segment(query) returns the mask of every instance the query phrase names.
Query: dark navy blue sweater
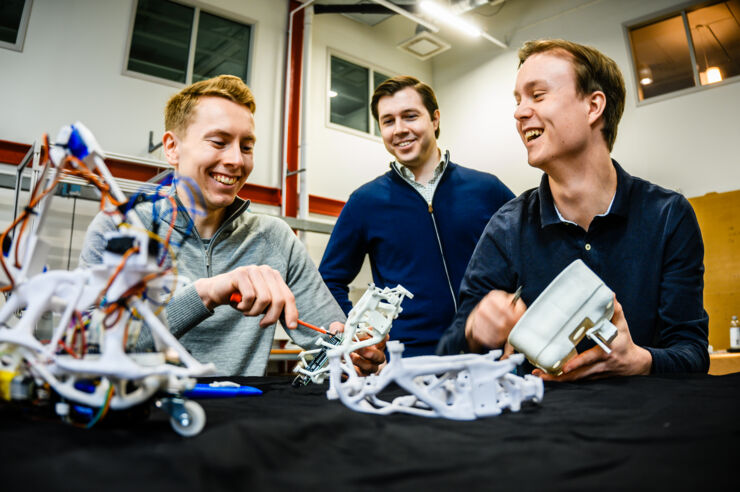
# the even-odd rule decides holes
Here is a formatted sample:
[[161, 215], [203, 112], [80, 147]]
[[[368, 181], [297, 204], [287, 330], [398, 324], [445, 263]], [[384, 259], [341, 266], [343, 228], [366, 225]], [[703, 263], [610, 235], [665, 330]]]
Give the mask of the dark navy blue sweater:
[[[595, 217], [587, 231], [574, 224], [561, 221], [557, 215], [547, 175], [543, 176], [539, 187], [525, 192], [494, 215], [485, 230], [471, 260], [461, 288], [461, 302], [455, 320], [440, 342], [438, 349], [440, 355], [469, 351], [465, 336], [465, 323], [471, 311], [489, 291], [496, 289], [512, 292], [519, 286], [523, 287], [521, 298], [529, 306], [557, 275], [575, 259], [581, 259], [614, 291], [623, 308], [632, 340], [652, 353], [652, 373], [706, 372], [709, 365], [708, 346], [708, 316], [703, 307], [703, 244], [699, 227], [692, 207], [683, 196], [628, 174], [613, 160], [618, 180], [615, 198], [608, 215]], [[581, 352], [593, 346], [593, 342], [584, 338], [577, 348]]]
[[360, 270], [365, 254], [369, 254], [374, 284], [379, 287], [394, 287], [399, 283], [414, 294], [414, 298], [405, 300], [402, 305], [403, 310], [394, 324], [389, 336], [406, 344], [405, 356], [433, 354], [440, 336], [453, 319], [459, 287], [469, 259], [488, 220], [500, 207], [515, 195], [495, 176], [463, 167], [449, 162], [435, 190], [431, 208], [422, 196], [393, 169], [361, 187], [352, 193], [337, 221], [319, 268], [321, 275], [334, 296], [346, 313], [353, 307], [348, 298], [348, 286]]

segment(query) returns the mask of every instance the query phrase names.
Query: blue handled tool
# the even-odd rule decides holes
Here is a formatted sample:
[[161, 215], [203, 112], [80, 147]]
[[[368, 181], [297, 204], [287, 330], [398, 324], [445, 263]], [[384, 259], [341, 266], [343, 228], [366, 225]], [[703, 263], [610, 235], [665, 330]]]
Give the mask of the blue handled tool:
[[246, 396], [261, 395], [263, 392], [259, 389], [254, 387], [246, 386], [230, 387], [232, 386], [212, 386], [208, 384], [203, 384], [199, 383], [192, 389], [185, 392], [184, 396], [191, 398], [225, 398]]

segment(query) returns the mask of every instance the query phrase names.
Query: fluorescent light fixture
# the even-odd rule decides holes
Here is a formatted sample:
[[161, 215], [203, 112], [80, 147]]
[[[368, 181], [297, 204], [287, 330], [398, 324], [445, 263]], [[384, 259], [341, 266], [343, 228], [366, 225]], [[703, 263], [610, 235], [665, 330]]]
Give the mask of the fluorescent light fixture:
[[332, 98], [336, 97], [338, 94], [339, 93], [335, 91], [330, 89], [328, 92], [329, 97]]
[[482, 33], [479, 28], [455, 15], [443, 7], [436, 3], [431, 1], [426, 0], [421, 2], [420, 7], [423, 11], [440, 21], [444, 22], [458, 30], [472, 37], [480, 37]]
[[430, 23], [406, 10], [387, 0], [370, 0], [375, 3], [383, 6], [392, 11], [409, 19], [414, 22], [423, 26], [432, 32], [436, 33], [439, 32], [439, 28], [435, 25]]

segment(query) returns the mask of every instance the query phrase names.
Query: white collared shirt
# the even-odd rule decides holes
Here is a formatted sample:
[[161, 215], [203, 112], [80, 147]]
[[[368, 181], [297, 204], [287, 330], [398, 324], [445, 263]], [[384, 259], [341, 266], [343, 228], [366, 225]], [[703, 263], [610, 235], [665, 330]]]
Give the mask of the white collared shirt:
[[407, 166], [394, 161], [401, 177], [420, 193], [427, 203], [431, 205], [434, 193], [442, 175], [446, 168], [449, 161], [449, 152], [445, 150], [443, 158], [435, 169], [432, 178], [425, 184], [417, 182], [413, 173]]

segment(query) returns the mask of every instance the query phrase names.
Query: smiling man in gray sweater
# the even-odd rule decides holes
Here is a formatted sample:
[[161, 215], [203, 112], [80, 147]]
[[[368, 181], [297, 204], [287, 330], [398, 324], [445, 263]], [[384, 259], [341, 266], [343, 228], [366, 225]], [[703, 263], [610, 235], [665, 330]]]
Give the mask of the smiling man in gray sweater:
[[[156, 232], [165, 232], [172, 226], [171, 244], [177, 245], [177, 273], [191, 281], [178, 288], [165, 309], [170, 330], [199, 361], [214, 363], [221, 375], [264, 375], [277, 321], [282, 317], [288, 333], [299, 346], [311, 347], [318, 334], [297, 324], [299, 313], [302, 320], [320, 326], [339, 328], [345, 317], [321, 278], [302, 244], [281, 219], [248, 212], [249, 202], [236, 197], [253, 168], [255, 101], [250, 89], [236, 76], [221, 76], [189, 85], [171, 98], [166, 107], [163, 146], [167, 161], [175, 167], [178, 178], [175, 199], [179, 209], [172, 215], [169, 200], [143, 201], [135, 209], [145, 225]], [[117, 228], [110, 216], [100, 213], [95, 217], [88, 230], [80, 260], [81, 266], [101, 263], [106, 243], [104, 234]], [[371, 346], [352, 354], [354, 365], [362, 373], [374, 372], [385, 359], [382, 347]], [[230, 295], [239, 291], [242, 300], [230, 305]], [[195, 199], [191, 184], [197, 185], [203, 200]]]

